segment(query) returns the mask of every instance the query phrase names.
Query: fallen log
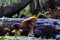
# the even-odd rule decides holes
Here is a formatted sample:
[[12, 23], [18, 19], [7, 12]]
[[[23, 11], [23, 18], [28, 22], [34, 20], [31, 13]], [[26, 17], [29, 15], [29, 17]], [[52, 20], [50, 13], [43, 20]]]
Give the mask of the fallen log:
[[20, 11], [28, 5], [32, 0], [21, 0], [20, 2], [14, 3], [0, 8], [0, 17], [4, 16], [7, 17], [12, 17], [12, 16]]

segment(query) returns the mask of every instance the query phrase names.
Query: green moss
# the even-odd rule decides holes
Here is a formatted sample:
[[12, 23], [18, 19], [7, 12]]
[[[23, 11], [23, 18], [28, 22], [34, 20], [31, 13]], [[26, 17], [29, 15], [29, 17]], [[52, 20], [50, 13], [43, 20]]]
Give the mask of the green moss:
[[[16, 36], [0, 36], [0, 39], [3, 40], [3, 39], [6, 40], [10, 40], [14, 39], [17, 40], [15, 39], [25, 38], [29, 38], [26, 36], [19, 36], [16, 38], [14, 37]], [[52, 38], [48, 39], [45, 40], [56, 40], [54, 39], [50, 39]], [[40, 40], [40, 38], [37, 38], [35, 39]], [[2, 39], [2, 37], [3, 37], [3, 38]], [[30, 36], [30, 38], [31, 38], [31, 37]]]
[[48, 17], [44, 14], [38, 14], [38, 18], [46, 18]]

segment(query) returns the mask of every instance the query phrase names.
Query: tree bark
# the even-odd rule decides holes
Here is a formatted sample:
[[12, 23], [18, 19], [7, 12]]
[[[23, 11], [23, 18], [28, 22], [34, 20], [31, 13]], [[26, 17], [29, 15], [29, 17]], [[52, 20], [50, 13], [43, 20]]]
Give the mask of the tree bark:
[[55, 0], [49, 0], [48, 3], [48, 5], [47, 6], [52, 9], [55, 9], [56, 7]]
[[33, 16], [35, 13], [34, 14], [35, 6], [34, 0], [30, 3], [30, 11]]
[[40, 5], [39, 0], [36, 0], [37, 5], [36, 6], [36, 10], [35, 8], [36, 12], [36, 16], [41, 10], [41, 9]]
[[[36, 0], [36, 6], [35, 6], [35, 2], [33, 1], [30, 3], [30, 11], [32, 13], [32, 15], [37, 15], [39, 13], [39, 11], [41, 11], [41, 7], [40, 7], [39, 0]], [[36, 8], [35, 7], [36, 7]]]
[[7, 17], [12, 17], [12, 16], [20, 11], [28, 5], [32, 0], [21, 0], [20, 2], [14, 3], [10, 5], [5, 6], [1, 8], [0, 9], [0, 17], [4, 16]]

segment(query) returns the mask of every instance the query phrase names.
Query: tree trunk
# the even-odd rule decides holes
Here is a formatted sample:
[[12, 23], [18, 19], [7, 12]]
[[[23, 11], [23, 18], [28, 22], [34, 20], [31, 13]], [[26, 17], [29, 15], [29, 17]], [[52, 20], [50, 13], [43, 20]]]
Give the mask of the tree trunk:
[[35, 13], [34, 14], [35, 6], [34, 0], [30, 3], [30, 11], [33, 16]]
[[54, 9], [56, 8], [55, 0], [49, 0], [48, 2], [49, 8]]
[[[37, 15], [39, 13], [39, 11], [41, 11], [41, 7], [40, 7], [39, 0], [36, 0], [36, 6], [35, 6], [35, 4], [33, 0], [32, 2], [30, 3], [30, 11], [32, 13], [32, 15]], [[36, 8], [35, 7], [36, 7]]]
[[39, 0], [36, 0], [37, 5], [36, 6], [36, 10], [35, 8], [36, 12], [36, 16], [39, 12], [40, 10], [41, 12], [41, 8], [40, 5]]
[[4, 16], [7, 17], [12, 17], [12, 16], [20, 11], [28, 5], [32, 0], [21, 0], [20, 2], [14, 3], [10, 5], [5, 6], [5, 7], [0, 8], [0, 17]]

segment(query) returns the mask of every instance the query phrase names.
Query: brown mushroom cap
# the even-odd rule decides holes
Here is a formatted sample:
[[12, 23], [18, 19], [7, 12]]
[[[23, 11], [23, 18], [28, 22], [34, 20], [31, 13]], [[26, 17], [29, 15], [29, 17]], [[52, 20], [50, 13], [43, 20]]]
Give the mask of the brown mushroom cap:
[[31, 17], [26, 19], [21, 22], [21, 25], [24, 26], [28, 23], [27, 22], [31, 20], [33, 24], [34, 23], [35, 24], [36, 23], [38, 18], [34, 16], [35, 17]]
[[10, 29], [8, 28], [4, 28], [3, 30], [5, 33], [10, 31]]

